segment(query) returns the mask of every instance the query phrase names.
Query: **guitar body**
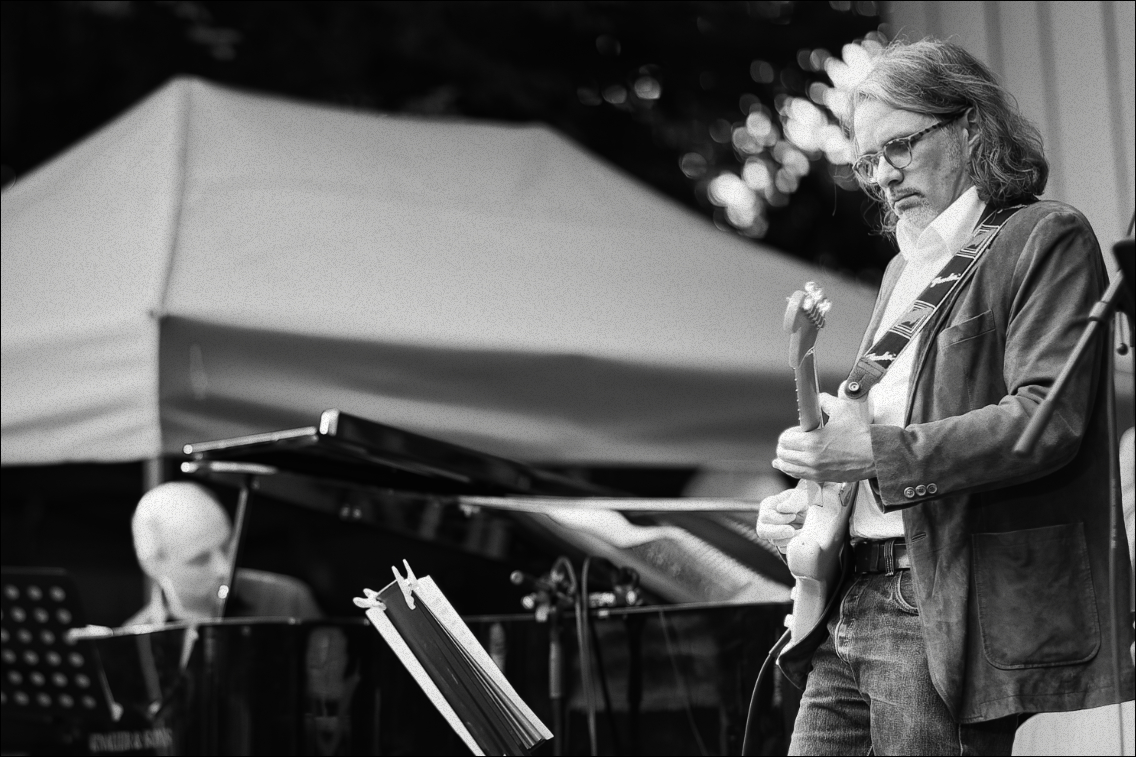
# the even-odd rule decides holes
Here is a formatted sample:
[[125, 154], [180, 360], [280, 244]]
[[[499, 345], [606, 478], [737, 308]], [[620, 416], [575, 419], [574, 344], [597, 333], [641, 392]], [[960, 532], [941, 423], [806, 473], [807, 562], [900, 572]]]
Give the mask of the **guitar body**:
[[[786, 557], [788, 566], [795, 579], [793, 613], [785, 619], [790, 638], [782, 652], [801, 642], [824, 618], [824, 612], [839, 580], [840, 553], [845, 541], [858, 483], [819, 483], [801, 480], [797, 489], [806, 491], [809, 505], [805, 512], [803, 525], [787, 548]], [[795, 375], [800, 426], [804, 431], [814, 431], [823, 425], [814, 352], [815, 341], [830, 305], [823, 292], [810, 282], [804, 291], [798, 291], [790, 298], [784, 325], [790, 336], [790, 360]], [[866, 399], [862, 404], [862, 413], [868, 414]]]
[[809, 502], [804, 524], [787, 549], [786, 556], [788, 566], [795, 579], [793, 593], [793, 613], [786, 618], [786, 625], [790, 632], [790, 641], [786, 646], [786, 650], [797, 643], [823, 621], [825, 609], [839, 579], [840, 555], [845, 539], [852, 507], [852, 495], [856, 490], [856, 484], [819, 483], [803, 481], [798, 486], [807, 490]]

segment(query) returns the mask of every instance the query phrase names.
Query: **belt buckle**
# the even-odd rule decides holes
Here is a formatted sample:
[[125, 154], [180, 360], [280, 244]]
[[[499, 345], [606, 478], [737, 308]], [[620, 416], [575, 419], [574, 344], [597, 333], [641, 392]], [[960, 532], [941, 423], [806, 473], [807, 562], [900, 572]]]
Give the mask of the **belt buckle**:
[[888, 539], [882, 543], [884, 555], [884, 563], [886, 575], [891, 576], [895, 574], [895, 557], [894, 553], [895, 539]]

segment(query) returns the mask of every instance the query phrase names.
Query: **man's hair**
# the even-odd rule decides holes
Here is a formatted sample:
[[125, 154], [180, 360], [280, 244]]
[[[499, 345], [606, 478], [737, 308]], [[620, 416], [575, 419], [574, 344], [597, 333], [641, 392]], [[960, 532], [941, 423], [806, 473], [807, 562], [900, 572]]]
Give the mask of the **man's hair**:
[[[981, 200], [992, 206], [1004, 206], [1033, 200], [1045, 190], [1049, 171], [1039, 130], [1019, 113], [1015, 98], [999, 84], [989, 69], [958, 44], [926, 37], [915, 43], [893, 42], [875, 58], [869, 74], [852, 91], [852, 114], [860, 103], [870, 100], [879, 101], [894, 108], [943, 118], [959, 117], [972, 110], [978, 139], [969, 153], [968, 172], [976, 187]], [[881, 204], [882, 230], [889, 235], [894, 233], [897, 217], [884, 201], [880, 187], [860, 182], [863, 189]], [[845, 124], [850, 137], [855, 140], [851, 114]]]

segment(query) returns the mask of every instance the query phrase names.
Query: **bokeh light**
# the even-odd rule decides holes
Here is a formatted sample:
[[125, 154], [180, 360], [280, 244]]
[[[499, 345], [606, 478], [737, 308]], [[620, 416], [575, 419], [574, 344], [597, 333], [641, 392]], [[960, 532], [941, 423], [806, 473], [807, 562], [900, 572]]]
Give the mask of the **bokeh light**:
[[635, 81], [634, 86], [634, 90], [637, 97], [644, 100], [656, 100], [660, 98], [662, 93], [662, 88], [660, 83], [654, 78], [650, 76], [642, 76]]
[[772, 175], [766, 162], [760, 159], [749, 159], [743, 168], [742, 175], [743, 180], [750, 188], [759, 193], [766, 193], [773, 184]]
[[579, 100], [583, 105], [590, 106], [597, 106], [601, 104], [603, 100], [599, 93], [595, 88], [589, 87], [578, 87], [577, 94]]
[[680, 158], [680, 168], [686, 177], [690, 179], [701, 179], [706, 173], [708, 166], [707, 160], [699, 153], [692, 152], [684, 155]]
[[751, 77], [756, 83], [766, 84], [773, 83], [775, 76], [775, 72], [773, 66], [765, 60], [755, 60], [751, 63], [750, 70]]
[[722, 172], [711, 181], [708, 188], [708, 194], [712, 203], [724, 209], [726, 220], [735, 228], [750, 236], [761, 237], [767, 229], [767, 222], [764, 217], [764, 202], [746, 180], [731, 172]]
[[[829, 163], [829, 175], [840, 188], [855, 189], [848, 167], [856, 154], [840, 123], [850, 114], [849, 92], [871, 71], [873, 59], [884, 48], [888, 39], [878, 30], [855, 42], [844, 45], [837, 56], [822, 48], [799, 50], [795, 58], [800, 70], [787, 68], [779, 73], [785, 90], [775, 97], [776, 113], [772, 114], [755, 94], [742, 94], [738, 105], [746, 120], [736, 124], [720, 118], [708, 127], [710, 136], [717, 143], [731, 143], [742, 166], [740, 172], [722, 171], [707, 185], [708, 199], [716, 206], [724, 209], [725, 218], [735, 229], [750, 236], [760, 236], [767, 227], [766, 207], [784, 207], [810, 171], [813, 160]], [[711, 168], [703, 155], [689, 152], [679, 161], [684, 174], [691, 178], [701, 178]], [[776, 81], [779, 74], [764, 60], [753, 60], [748, 73], [755, 82], [767, 85]], [[831, 3], [838, 10], [872, 16], [877, 10], [874, 3]], [[829, 81], [798, 82], [802, 71], [823, 74]], [[806, 97], [789, 93], [804, 90]]]
[[626, 102], [628, 94], [627, 89], [621, 85], [612, 85], [605, 88], [603, 92], [603, 99], [607, 102], [614, 105], [620, 105]]

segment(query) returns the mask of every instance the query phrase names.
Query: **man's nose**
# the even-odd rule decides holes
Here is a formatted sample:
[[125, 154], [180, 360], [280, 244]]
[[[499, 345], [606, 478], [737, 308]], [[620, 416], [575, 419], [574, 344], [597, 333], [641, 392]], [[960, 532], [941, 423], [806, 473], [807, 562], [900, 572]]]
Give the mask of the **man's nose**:
[[875, 175], [875, 181], [881, 188], [885, 188], [902, 180], [903, 176], [902, 170], [895, 168], [886, 159], [881, 156], [877, 164]]

